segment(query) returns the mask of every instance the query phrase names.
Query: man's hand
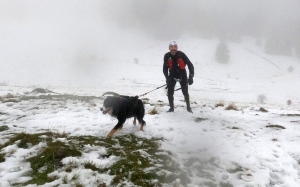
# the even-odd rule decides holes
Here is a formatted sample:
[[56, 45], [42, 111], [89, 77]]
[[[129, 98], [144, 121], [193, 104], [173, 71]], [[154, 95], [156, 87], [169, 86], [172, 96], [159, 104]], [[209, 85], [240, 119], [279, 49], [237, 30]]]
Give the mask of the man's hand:
[[193, 78], [189, 78], [188, 81], [189, 85], [192, 85], [193, 83]]
[[189, 77], [188, 81], [189, 85], [192, 85], [193, 83], [193, 74], [190, 74]]

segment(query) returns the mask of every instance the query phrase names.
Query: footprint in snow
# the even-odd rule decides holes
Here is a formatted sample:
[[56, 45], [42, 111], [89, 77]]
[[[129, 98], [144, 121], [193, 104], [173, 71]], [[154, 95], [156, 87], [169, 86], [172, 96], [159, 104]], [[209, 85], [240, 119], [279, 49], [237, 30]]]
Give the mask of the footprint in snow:
[[248, 182], [253, 181], [253, 176], [250, 170], [247, 170], [243, 171], [241, 175], [241, 179], [243, 179], [243, 180]]

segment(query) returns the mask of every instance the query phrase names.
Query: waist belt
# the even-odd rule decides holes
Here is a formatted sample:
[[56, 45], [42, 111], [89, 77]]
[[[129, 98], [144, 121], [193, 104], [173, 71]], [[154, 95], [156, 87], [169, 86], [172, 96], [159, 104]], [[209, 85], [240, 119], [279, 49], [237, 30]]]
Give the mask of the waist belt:
[[180, 82], [182, 79], [181, 78], [177, 79], [175, 78], [173, 79], [177, 82]]

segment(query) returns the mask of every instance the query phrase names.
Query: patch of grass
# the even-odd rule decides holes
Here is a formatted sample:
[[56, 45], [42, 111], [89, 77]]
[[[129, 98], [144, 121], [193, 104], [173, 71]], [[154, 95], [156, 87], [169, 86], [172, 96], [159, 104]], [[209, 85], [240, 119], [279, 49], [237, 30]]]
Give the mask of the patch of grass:
[[[114, 163], [110, 168], [98, 168], [92, 161], [88, 161], [83, 164], [86, 169], [90, 169], [96, 173], [103, 173], [115, 175], [110, 185], [115, 186], [125, 186], [126, 181], [131, 181], [134, 185], [146, 187], [161, 186], [163, 184], [169, 184], [179, 178], [181, 185], [186, 186], [189, 182], [188, 174], [181, 171], [179, 166], [172, 157], [172, 153], [164, 150], [160, 149], [160, 142], [164, 139], [158, 138], [147, 139], [137, 137], [133, 135], [128, 135], [116, 137], [109, 139], [105, 137], [84, 136], [68, 137], [67, 143], [55, 140], [58, 134], [50, 132], [36, 134], [30, 134], [22, 133], [13, 135], [5, 144], [1, 145], [2, 148], [17, 142], [19, 147], [26, 148], [36, 145], [43, 140], [48, 145], [39, 151], [36, 155], [25, 160], [31, 163], [32, 172], [27, 175], [33, 178], [22, 185], [34, 184], [41, 185], [58, 179], [59, 176], [55, 176], [48, 177], [48, 174], [56, 170], [70, 172], [79, 165], [71, 162], [67, 165], [63, 165], [61, 162], [62, 159], [68, 157], [81, 157], [80, 149], [84, 149], [84, 145], [98, 146], [105, 147], [107, 152], [100, 157], [106, 158], [112, 155], [119, 157], [119, 160]], [[64, 184], [72, 183], [77, 186], [81, 186], [78, 180], [79, 175], [74, 175], [70, 180], [66, 176], [61, 178]], [[0, 154], [0, 160], [5, 161], [5, 154]], [[102, 183], [98, 186], [104, 187], [109, 184]], [[155, 183], [152, 181], [158, 181]]]
[[291, 117], [300, 116], [300, 114], [281, 114], [281, 116], [286, 116]]
[[[122, 178], [126, 178], [131, 180], [135, 185], [142, 186], [153, 186], [152, 180], [155, 179], [163, 183], [170, 183], [174, 181], [178, 176], [180, 172], [179, 167], [170, 157], [171, 153], [157, 154], [163, 151], [159, 149], [159, 144], [153, 139], [143, 139], [131, 136], [128, 143], [128, 139], [118, 139], [121, 146], [125, 146], [125, 148], [122, 152], [118, 149], [113, 148], [109, 150], [114, 151], [114, 155], [120, 156], [122, 159], [115, 163], [110, 169], [110, 174], [116, 175], [112, 183], [113, 185], [120, 183]], [[173, 173], [169, 175], [166, 174], [158, 175], [157, 172], [162, 170], [167, 170]], [[148, 172], [144, 172], [146, 168], [154, 167], [157, 164], [163, 165], [160, 167], [152, 170]], [[142, 148], [150, 155], [146, 157], [142, 155], [137, 150]], [[128, 174], [131, 173], [131, 177], [129, 179]], [[142, 141], [142, 145], [138, 143]], [[127, 145], [131, 142], [130, 146]]]
[[220, 185], [220, 187], [233, 187], [233, 185], [229, 183], [225, 183], [221, 182]]
[[98, 187], [106, 187], [106, 184], [104, 183], [102, 183], [97, 186]]
[[0, 163], [3, 162], [5, 162], [5, 155], [7, 154], [3, 153], [0, 153]]
[[220, 102], [216, 104], [215, 107], [224, 107], [225, 106], [223, 102]]
[[[98, 146], [102, 146], [107, 148], [107, 155], [100, 155], [103, 157], [108, 157], [112, 154], [121, 158], [109, 168], [96, 168], [94, 164], [90, 162], [85, 163], [85, 167], [95, 171], [108, 173], [115, 176], [112, 181], [111, 185], [115, 186], [118, 185], [122, 186], [124, 179], [131, 181], [135, 185], [146, 187], [154, 186], [152, 180], [157, 180], [161, 183], [171, 183], [178, 178], [180, 178], [183, 185], [185, 185], [189, 182], [187, 176], [180, 171], [180, 167], [171, 157], [172, 153], [160, 149], [159, 141], [163, 139], [151, 139], [139, 138], [133, 135], [128, 135], [124, 136], [121, 136], [110, 139], [104, 138], [98, 138], [89, 136], [75, 137], [69, 137], [75, 142], [79, 144], [88, 144]], [[169, 171], [159, 175], [158, 171]], [[154, 168], [148, 170], [146, 168]], [[119, 146], [113, 146], [117, 144]], [[147, 155], [141, 153], [143, 152]]]
[[155, 106], [148, 114], [153, 115], [159, 114], [158, 113], [158, 112]]
[[[28, 160], [31, 164], [31, 167], [33, 171], [31, 175], [32, 178], [33, 179], [24, 184], [33, 184], [42, 185], [48, 182], [50, 182], [54, 179], [50, 179], [46, 176], [50, 173], [63, 166], [62, 165], [61, 160], [66, 157], [75, 156], [73, 157], [80, 156], [81, 156], [81, 152], [77, 150], [74, 146], [75, 145], [66, 145], [65, 143], [58, 141], [54, 141], [56, 142], [49, 142], [46, 148], [43, 150], [37, 155], [28, 159]], [[40, 167], [41, 168], [47, 168], [42, 172], [39, 171]]]
[[[51, 144], [50, 141], [52, 141], [52, 133], [48, 132], [45, 133], [33, 134], [22, 133], [16, 134], [15, 134], [9, 138], [9, 140], [0, 146], [0, 149], [16, 143], [18, 141], [17, 146], [25, 149], [38, 144], [39, 143], [43, 141], [48, 143]], [[49, 178], [48, 179], [47, 174], [53, 171], [54, 171], [51, 167], [47, 167], [41, 172], [37, 171], [42, 167], [37, 168], [33, 167], [36, 165], [33, 161], [31, 164], [32, 168], [35, 168], [31, 174], [29, 174], [33, 179], [25, 183], [26, 184], [33, 184], [31, 183], [38, 184], [45, 184], [46, 182], [50, 182], [56, 179], [54, 178]], [[37, 163], [42, 163], [45, 158], [48, 158], [43, 155], [44, 154], [40, 154], [27, 160], [31, 162], [35, 159]], [[55, 154], [48, 152], [48, 154], [53, 154], [51, 155], [55, 160]], [[5, 155], [0, 154], [0, 161], [2, 156], [3, 159]], [[58, 147], [54, 148], [58, 151], [59, 149]], [[3, 163], [5, 160], [2, 159]], [[45, 151], [47, 151], [47, 147]]]
[[20, 140], [17, 145], [18, 145], [19, 148], [28, 148], [31, 144], [32, 146], [36, 145], [42, 141], [44, 141], [44, 138], [40, 137], [43, 135], [49, 135], [49, 133], [32, 134], [22, 133], [18, 133], [20, 134], [16, 134], [9, 139], [8, 141], [1, 145], [0, 144], [0, 149], [1, 149], [8, 146], [13, 144], [17, 141]]
[[75, 187], [83, 187], [83, 185], [79, 183], [77, 183], [76, 182]]
[[15, 98], [13, 97], [15, 96], [10, 93], [9, 93], [5, 96], [3, 97], [8, 98]]
[[[17, 147], [26, 149], [30, 147], [38, 144], [41, 142], [47, 142], [47, 147], [39, 152], [38, 155], [32, 157], [26, 160], [31, 163], [32, 172], [29, 174], [33, 179], [25, 183], [25, 185], [29, 184], [33, 184], [42, 185], [48, 182], [55, 180], [55, 177], [50, 179], [47, 175], [62, 166], [61, 161], [63, 158], [71, 156], [81, 156], [81, 152], [77, 150], [73, 144], [69, 145], [59, 141], [54, 141], [53, 143], [53, 138], [61, 135], [50, 132], [44, 132], [46, 133], [33, 134], [21, 133], [13, 135], [6, 143], [0, 145], [0, 149], [5, 147], [17, 143]], [[0, 159], [1, 161], [1, 154]]]
[[273, 128], [284, 129], [286, 128], [280, 125], [268, 125], [265, 127], [269, 128]]
[[260, 107], [259, 111], [264, 112], [268, 112], [268, 110], [267, 110], [262, 107]]
[[0, 128], [0, 132], [4, 131], [9, 129], [7, 125], [1, 125]]
[[198, 117], [194, 119], [195, 122], [199, 122], [199, 123], [208, 119], [204, 118], [202, 118]]
[[236, 104], [232, 103], [228, 105], [225, 109], [226, 110], [233, 110], [238, 111], [238, 108], [234, 105]]
[[63, 184], [67, 184], [67, 176], [64, 176], [62, 179]]
[[96, 167], [95, 163], [92, 162], [92, 161], [88, 161], [84, 163], [84, 167], [87, 169], [90, 169], [94, 171], [97, 171], [100, 170]]
[[78, 174], [74, 174], [71, 179], [72, 182], [72, 180], [75, 181], [79, 178], [79, 175]]
[[67, 138], [68, 137], [68, 133], [66, 133], [65, 131], [60, 133], [55, 133], [55, 137], [60, 138]]
[[14, 103], [18, 102], [18, 100], [11, 98], [7, 99], [2, 100], [3, 103], [14, 102]]

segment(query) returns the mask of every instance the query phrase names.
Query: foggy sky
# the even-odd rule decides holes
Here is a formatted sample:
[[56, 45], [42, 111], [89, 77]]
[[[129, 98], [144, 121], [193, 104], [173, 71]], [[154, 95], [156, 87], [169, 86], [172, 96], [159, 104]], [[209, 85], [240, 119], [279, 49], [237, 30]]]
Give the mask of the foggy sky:
[[149, 1], [142, 1], [134, 0], [124, 1], [120, 0], [118, 1], [112, 1], [106, 4], [107, 8], [105, 12], [106, 17], [110, 20], [117, 23], [123, 27], [132, 27], [140, 29], [149, 34], [159, 38], [171, 38], [178, 37], [182, 34], [189, 34], [202, 37], [210, 37], [219, 36], [226, 33], [244, 36], [265, 37], [271, 34], [282, 37], [289, 37], [298, 38], [300, 19], [300, 1], [296, 0], [290, 0], [286, 1], [278, 0], [213, 0], [197, 0], [177, 1], [171, 0]]
[[[124, 31], [129, 29], [132, 33], [132, 40], [136, 42], [143, 42], [135, 40], [135, 33], [139, 33], [156, 40], [165, 40], [176, 39], [183, 35], [202, 38], [219, 38], [223, 40], [239, 41], [241, 36], [250, 36], [256, 38], [263, 38], [272, 37], [287, 40], [295, 46], [300, 46], [300, 0], [294, 0], [187, 0], [183, 1], [165, 0], [112, 0], [89, 0], [85, 1], [73, 0], [50, 0], [46, 1], [32, 0], [0, 0], [0, 64], [11, 64], [11, 70], [0, 70], [1, 75], [6, 73], [6, 77], [14, 76], [25, 77], [34, 80], [40, 77], [37, 70], [51, 71], [55, 72], [57, 69], [68, 69], [72, 67], [71, 76], [78, 76], [78, 70], [92, 72], [98, 62], [107, 62], [120, 43]], [[16, 68], [25, 69], [16, 75], [9, 74]]]

